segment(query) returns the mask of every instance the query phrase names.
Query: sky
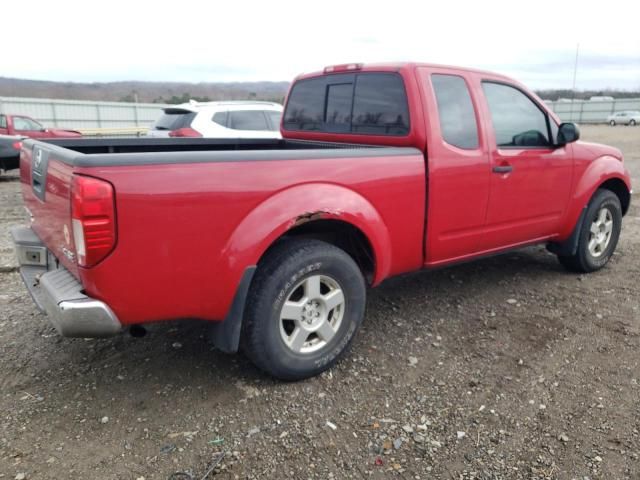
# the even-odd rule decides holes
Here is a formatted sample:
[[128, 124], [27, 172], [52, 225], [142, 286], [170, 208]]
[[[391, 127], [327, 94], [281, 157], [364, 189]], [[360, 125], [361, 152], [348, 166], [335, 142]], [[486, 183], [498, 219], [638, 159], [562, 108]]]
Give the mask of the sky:
[[31, 0], [27, 11], [21, 1], [7, 1], [3, 8], [3, 46], [0, 58], [0, 76], [60, 81], [93, 82], [127, 80], [207, 82], [247, 81], [289, 81], [299, 73], [319, 70], [328, 65], [356, 62], [414, 61], [482, 68], [510, 75], [535, 89], [572, 88], [575, 57], [578, 48], [576, 89], [640, 89], [640, 1], [538, 0], [531, 2], [480, 0], [474, 2], [409, 0], [364, 1], [350, 0], [249, 1], [137, 0], [121, 1]]

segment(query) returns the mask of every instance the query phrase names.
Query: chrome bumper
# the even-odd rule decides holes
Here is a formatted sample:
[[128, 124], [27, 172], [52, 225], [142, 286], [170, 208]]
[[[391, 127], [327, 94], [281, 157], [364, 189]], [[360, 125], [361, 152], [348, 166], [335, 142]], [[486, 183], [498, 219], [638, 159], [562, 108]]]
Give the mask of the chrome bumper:
[[122, 327], [117, 317], [107, 304], [84, 295], [82, 286], [70, 272], [62, 266], [54, 267], [46, 248], [30, 227], [17, 227], [11, 230], [21, 274], [29, 292], [40, 310], [47, 314], [52, 324], [61, 335], [67, 337], [104, 337], [113, 335], [121, 331]]

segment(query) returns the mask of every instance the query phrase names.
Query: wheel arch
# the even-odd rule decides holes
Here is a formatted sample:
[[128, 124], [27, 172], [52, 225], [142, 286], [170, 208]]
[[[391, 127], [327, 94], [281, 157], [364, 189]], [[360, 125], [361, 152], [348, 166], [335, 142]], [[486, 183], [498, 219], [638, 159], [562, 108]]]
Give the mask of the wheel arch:
[[361, 271], [367, 283], [371, 285], [374, 280], [376, 269], [376, 255], [373, 247], [368, 237], [361, 229], [346, 221], [333, 218], [319, 218], [314, 220], [303, 222], [286, 231], [272, 243], [262, 255], [257, 265], [277, 246], [291, 238], [309, 238], [324, 241], [341, 249], [354, 259]]
[[631, 198], [631, 194], [627, 186], [623, 180], [617, 177], [613, 177], [601, 183], [596, 189], [596, 191], [599, 189], [604, 189], [612, 191], [618, 198], [620, 202], [623, 216], [628, 212], [630, 205]]
[[[274, 194], [254, 208], [239, 224], [230, 237], [222, 253], [222, 271], [233, 270], [239, 275], [246, 266], [257, 265], [273, 246], [293, 236], [304, 236], [310, 238], [318, 238], [339, 246], [351, 254], [374, 286], [387, 276], [391, 267], [391, 238], [385, 222], [373, 204], [357, 192], [341, 185], [321, 183], [311, 183], [292, 187]], [[364, 249], [364, 256], [356, 253], [358, 245]], [[342, 233], [346, 238], [339, 238]]]

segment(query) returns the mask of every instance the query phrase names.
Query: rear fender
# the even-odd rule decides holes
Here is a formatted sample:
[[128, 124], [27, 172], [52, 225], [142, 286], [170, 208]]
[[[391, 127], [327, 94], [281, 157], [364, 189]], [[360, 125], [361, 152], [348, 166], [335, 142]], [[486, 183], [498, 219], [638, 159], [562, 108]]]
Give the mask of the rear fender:
[[330, 219], [339, 220], [351, 224], [363, 232], [372, 246], [375, 261], [374, 284], [378, 283], [388, 275], [391, 263], [391, 244], [388, 230], [382, 218], [373, 205], [365, 198], [353, 190], [335, 184], [311, 183], [292, 187], [277, 193], [260, 204], [245, 217], [234, 231], [222, 252], [221, 261], [221, 271], [226, 271], [239, 280], [245, 267], [257, 264], [262, 256], [273, 243], [289, 230], [310, 221], [322, 219]]
[[333, 184], [310, 183], [289, 188], [275, 194], [252, 210], [238, 225], [221, 253], [219, 266], [216, 270], [218, 277], [230, 279], [224, 287], [228, 290], [222, 293], [222, 298], [229, 298], [228, 312], [223, 322], [214, 325], [211, 338], [216, 346], [227, 352], [235, 352], [238, 348], [246, 299], [255, 267], [269, 247], [288, 231], [307, 222], [322, 219], [334, 219], [349, 223], [363, 232], [372, 247], [374, 258], [374, 286], [387, 276], [391, 265], [391, 243], [387, 227], [374, 206], [364, 197], [350, 189]]

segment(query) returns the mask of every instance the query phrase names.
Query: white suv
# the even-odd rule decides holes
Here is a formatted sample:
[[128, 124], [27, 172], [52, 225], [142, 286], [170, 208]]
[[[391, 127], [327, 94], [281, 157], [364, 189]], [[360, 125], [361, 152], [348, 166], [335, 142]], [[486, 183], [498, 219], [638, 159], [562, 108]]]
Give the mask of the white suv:
[[150, 137], [196, 137], [219, 138], [281, 138], [280, 131], [280, 121], [283, 109], [282, 105], [273, 102], [243, 101], [191, 102], [164, 108], [163, 113], [146, 134]]

